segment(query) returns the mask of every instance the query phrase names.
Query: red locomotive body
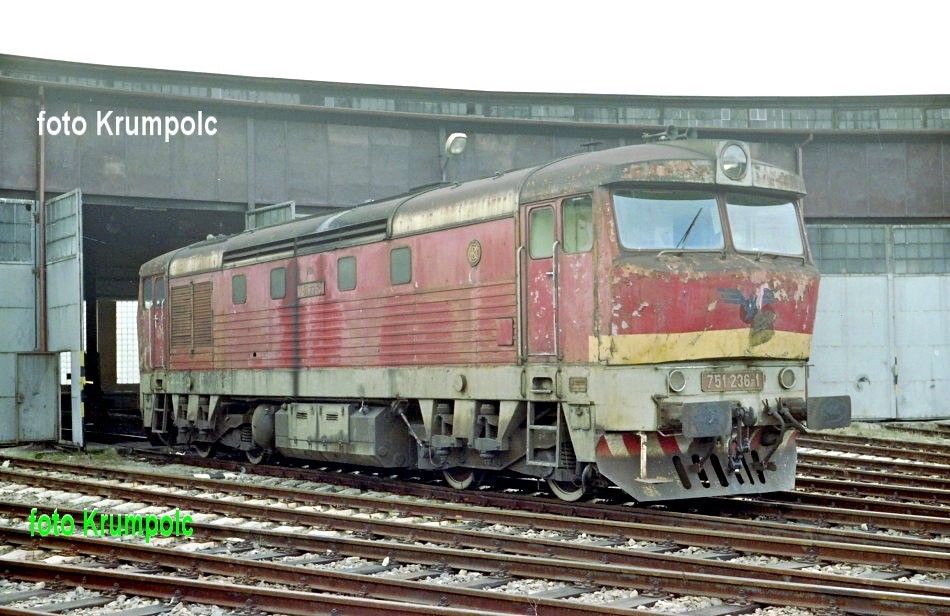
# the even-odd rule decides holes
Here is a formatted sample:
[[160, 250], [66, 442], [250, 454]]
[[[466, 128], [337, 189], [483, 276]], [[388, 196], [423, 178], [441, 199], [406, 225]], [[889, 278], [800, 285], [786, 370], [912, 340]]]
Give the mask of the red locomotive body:
[[545, 478], [559, 497], [574, 500], [596, 485], [614, 482], [640, 501], [777, 490], [793, 486], [795, 429], [844, 425], [850, 417], [847, 398], [806, 399], [805, 375], [819, 280], [808, 258], [798, 202], [803, 191], [799, 176], [752, 160], [744, 143], [688, 141], [640, 145], [579, 155], [481, 180], [411, 193], [327, 216], [306, 218], [229, 237], [214, 238], [156, 258], [143, 266], [140, 311], [143, 422], [156, 436], [193, 445], [208, 456], [217, 446], [241, 450], [255, 463], [275, 451], [289, 456], [385, 467], [442, 470], [452, 486], [467, 488], [488, 472], [510, 472]]

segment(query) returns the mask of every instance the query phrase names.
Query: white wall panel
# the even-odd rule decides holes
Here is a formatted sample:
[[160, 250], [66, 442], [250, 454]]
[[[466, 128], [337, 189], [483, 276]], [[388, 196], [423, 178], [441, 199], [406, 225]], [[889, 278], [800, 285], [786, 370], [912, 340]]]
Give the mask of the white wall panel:
[[809, 396], [851, 395], [852, 399], [853, 417], [863, 419], [882, 419], [893, 417], [894, 409], [893, 382], [891, 364], [887, 276], [838, 276], [826, 275], [822, 277], [811, 358], [812, 366], [809, 377]]

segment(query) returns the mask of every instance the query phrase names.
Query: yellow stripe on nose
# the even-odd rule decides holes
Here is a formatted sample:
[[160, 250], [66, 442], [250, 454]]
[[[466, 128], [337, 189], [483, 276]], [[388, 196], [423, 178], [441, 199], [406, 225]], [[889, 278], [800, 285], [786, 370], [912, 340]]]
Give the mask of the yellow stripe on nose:
[[812, 334], [782, 331], [769, 332], [770, 336], [761, 336], [762, 332], [754, 333], [747, 328], [737, 329], [674, 333], [639, 334], [604, 336], [590, 336], [589, 341], [589, 361], [616, 365], [631, 364], [644, 364], [704, 359], [742, 357], [788, 359], [808, 359], [810, 352]]

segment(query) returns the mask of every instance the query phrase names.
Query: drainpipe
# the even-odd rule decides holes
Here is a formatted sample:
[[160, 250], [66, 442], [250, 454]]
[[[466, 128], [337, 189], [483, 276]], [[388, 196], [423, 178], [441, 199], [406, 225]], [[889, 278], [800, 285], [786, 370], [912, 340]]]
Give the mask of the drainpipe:
[[803, 176], [803, 151], [804, 147], [812, 141], [814, 136], [813, 133], [808, 133], [808, 137], [804, 141], [796, 145], [797, 157], [797, 173], [799, 176]]
[[[36, 160], [37, 166], [37, 185], [36, 198], [38, 210], [36, 214], [37, 227], [37, 245], [38, 307], [38, 352], [44, 352], [48, 351], [47, 334], [47, 313], [46, 246], [45, 180], [45, 131], [38, 131]], [[45, 111], [45, 95], [44, 88], [41, 84], [38, 91], [39, 115]]]

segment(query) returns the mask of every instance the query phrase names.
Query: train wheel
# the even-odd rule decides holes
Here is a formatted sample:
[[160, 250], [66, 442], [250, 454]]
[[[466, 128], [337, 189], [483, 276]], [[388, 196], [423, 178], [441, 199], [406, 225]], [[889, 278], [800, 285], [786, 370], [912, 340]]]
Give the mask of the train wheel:
[[263, 449], [259, 448], [254, 449], [245, 451], [245, 455], [248, 462], [254, 465], [260, 464], [265, 460], [267, 452]]
[[203, 458], [208, 458], [212, 456], [214, 452], [214, 444], [205, 442], [197, 442], [192, 444], [193, 445], [199, 456]]
[[443, 470], [443, 475], [446, 481], [452, 488], [460, 490], [465, 490], [479, 485], [482, 478], [482, 471], [460, 467]]
[[572, 481], [560, 481], [549, 479], [547, 481], [549, 487], [553, 494], [561, 500], [568, 502], [575, 502], [584, 496], [585, 490], [583, 486], [577, 484]]

